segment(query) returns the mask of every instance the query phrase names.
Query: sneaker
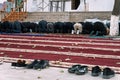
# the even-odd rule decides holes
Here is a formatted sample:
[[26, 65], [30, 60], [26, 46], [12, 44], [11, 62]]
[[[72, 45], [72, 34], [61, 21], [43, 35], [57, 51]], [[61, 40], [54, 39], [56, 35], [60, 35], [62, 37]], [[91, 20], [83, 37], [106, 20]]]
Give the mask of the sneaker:
[[105, 79], [109, 79], [115, 76], [115, 73], [112, 69], [108, 68], [104, 68], [103, 71], [103, 78]]
[[99, 66], [96, 66], [92, 68], [91, 75], [94, 76], [99, 76], [101, 74], [101, 70]]
[[79, 66], [75, 72], [75, 74], [79, 75], [83, 75], [87, 73], [88, 71], [88, 66], [81, 66], [80, 68]]
[[68, 68], [68, 72], [71, 73], [75, 73], [75, 71], [79, 68], [77, 67], [81, 67], [81, 65], [73, 65], [72, 67]]
[[34, 60], [34, 61], [26, 66], [28, 69], [32, 69], [34, 65], [38, 63], [38, 60]]
[[49, 61], [47, 60], [40, 60], [40, 61], [32, 67], [35, 69], [43, 69], [49, 66]]

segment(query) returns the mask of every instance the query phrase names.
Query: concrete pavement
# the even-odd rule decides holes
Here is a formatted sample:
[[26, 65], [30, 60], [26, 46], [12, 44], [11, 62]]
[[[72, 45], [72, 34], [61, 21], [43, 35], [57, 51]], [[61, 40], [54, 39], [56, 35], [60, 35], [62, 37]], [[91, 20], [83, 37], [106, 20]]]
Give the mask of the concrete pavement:
[[93, 77], [91, 76], [91, 72], [86, 73], [88, 74], [82, 75], [77, 75], [68, 73], [67, 69], [63, 68], [51, 67], [45, 69], [39, 70], [30, 69], [22, 68], [13, 68], [10, 63], [2, 63], [4, 64], [0, 65], [0, 80], [120, 80], [120, 74], [116, 74], [115, 77], [114, 77], [110, 79], [103, 79], [102, 77], [102, 73], [101, 75], [97, 77]]

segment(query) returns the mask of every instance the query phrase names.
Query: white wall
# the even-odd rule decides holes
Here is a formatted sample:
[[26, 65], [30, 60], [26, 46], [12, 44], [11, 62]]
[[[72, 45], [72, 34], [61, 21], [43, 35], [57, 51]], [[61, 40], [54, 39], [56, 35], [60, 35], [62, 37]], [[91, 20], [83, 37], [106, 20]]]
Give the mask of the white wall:
[[[112, 11], [114, 3], [114, 0], [86, 0], [87, 8], [88, 11]], [[39, 5], [42, 0], [34, 0], [35, 1], [37, 1], [33, 3], [33, 1], [33, 0], [27, 0], [28, 2], [27, 1], [28, 6], [27, 4], [27, 10], [30, 12], [37, 12], [41, 11], [39, 7], [42, 7]], [[74, 11], [85, 11], [85, 7], [84, 0], [82, 0], [80, 5], [78, 9]], [[71, 11], [71, 2], [69, 1], [70, 2], [66, 2], [65, 11]], [[46, 6], [45, 11], [49, 11], [49, 7], [47, 7]], [[48, 3], [49, 0], [44, 0], [46, 1], [44, 2], [48, 4], [44, 4], [45, 5], [49, 4]]]
[[34, 1], [32, 0], [27, 0], [27, 11], [29, 12], [36, 11], [35, 4], [34, 6], [32, 2]]
[[114, 3], [114, 0], [87, 0], [87, 2], [89, 5], [89, 11], [112, 11]]
[[[41, 4], [42, 0], [27, 0], [27, 5], [28, 3], [27, 7], [27, 11], [30, 12], [37, 12], [42, 11], [41, 6], [42, 8]], [[44, 2], [44, 6], [45, 6], [48, 4], [49, 0], [44, 0], [45, 4]], [[46, 7], [45, 10], [45, 11], [49, 11], [49, 8], [48, 10], [49, 7]]]
[[[27, 11], [30, 12], [37, 12], [42, 11], [41, 7], [43, 6], [41, 5], [40, 5], [42, 0], [27, 0]], [[65, 9], [65, 11], [67, 11], [71, 10], [71, 2], [69, 1], [64, 4], [66, 4]], [[49, 11], [49, 7], [47, 5], [49, 4], [49, 0], [44, 0], [45, 4], [44, 2], [44, 7], [45, 7], [44, 11]], [[46, 6], [47, 6], [47, 7], [46, 8]]]

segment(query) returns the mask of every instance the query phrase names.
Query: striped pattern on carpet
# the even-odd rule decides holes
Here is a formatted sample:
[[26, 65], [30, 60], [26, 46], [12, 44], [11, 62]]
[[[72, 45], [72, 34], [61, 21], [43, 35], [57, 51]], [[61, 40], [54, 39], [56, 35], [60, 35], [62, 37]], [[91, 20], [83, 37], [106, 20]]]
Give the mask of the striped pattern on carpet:
[[74, 64], [78, 64], [87, 65], [90, 67], [97, 65], [98, 65], [102, 67], [106, 67], [107, 66], [112, 68], [117, 71], [115, 72], [120, 72], [120, 41], [119, 39], [105, 38], [89, 38], [88, 36], [78, 35], [73, 35], [47, 34], [49, 35], [39, 36], [34, 36], [14, 35], [0, 35], [0, 55], [1, 59], [8, 60], [8, 61], [12, 60], [23, 59], [29, 60], [38, 59], [45, 59], [50, 60], [51, 64], [51, 65], [55, 66], [64, 67], [68, 67]]

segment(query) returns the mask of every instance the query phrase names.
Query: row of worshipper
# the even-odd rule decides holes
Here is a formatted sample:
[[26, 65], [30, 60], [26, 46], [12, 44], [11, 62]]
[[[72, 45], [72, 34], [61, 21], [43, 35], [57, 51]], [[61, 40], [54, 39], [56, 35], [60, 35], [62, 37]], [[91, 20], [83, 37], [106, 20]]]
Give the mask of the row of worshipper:
[[0, 32], [3, 33], [30, 33], [28, 32], [35, 33], [64, 33], [79, 34], [86, 34], [95, 35], [93, 34], [98, 35], [105, 35], [109, 34], [109, 28], [110, 24], [108, 23], [106, 24], [100, 21], [97, 21], [93, 23], [93, 22], [86, 21], [84, 22], [48, 22], [44, 20], [42, 20], [38, 22], [21, 22], [17, 21], [11, 22], [7, 21], [3, 22], [0, 22]]

